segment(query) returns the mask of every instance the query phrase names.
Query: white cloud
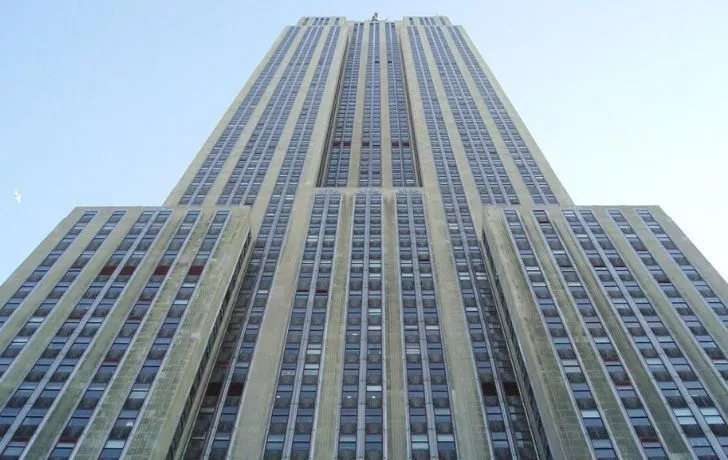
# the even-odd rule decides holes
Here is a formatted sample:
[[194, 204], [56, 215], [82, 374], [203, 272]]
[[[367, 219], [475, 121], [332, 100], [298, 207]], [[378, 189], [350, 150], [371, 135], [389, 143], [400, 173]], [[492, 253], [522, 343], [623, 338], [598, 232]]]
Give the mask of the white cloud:
[[14, 189], [14, 196], [15, 202], [16, 200], [18, 204], [21, 204], [22, 200], [22, 196], [19, 191], [18, 189]]

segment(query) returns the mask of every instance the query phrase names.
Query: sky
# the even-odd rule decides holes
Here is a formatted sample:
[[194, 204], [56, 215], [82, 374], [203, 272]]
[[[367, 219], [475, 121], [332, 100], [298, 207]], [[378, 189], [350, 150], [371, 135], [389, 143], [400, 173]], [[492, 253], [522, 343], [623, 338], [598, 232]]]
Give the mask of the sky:
[[303, 16], [335, 15], [363, 21], [378, 10], [380, 18], [399, 19], [406, 15], [444, 15], [466, 28], [576, 204], [657, 204], [662, 206], [722, 274], [728, 276], [728, 217], [723, 201], [728, 195], [728, 42], [728, 1], [697, 0], [523, 1], [460, 0], [449, 3], [431, 0], [374, 2], [186, 0], [108, 2], [104, 1], [0, 1], [0, 172], [0, 283], [6, 278], [75, 205], [160, 205], [283, 27]]

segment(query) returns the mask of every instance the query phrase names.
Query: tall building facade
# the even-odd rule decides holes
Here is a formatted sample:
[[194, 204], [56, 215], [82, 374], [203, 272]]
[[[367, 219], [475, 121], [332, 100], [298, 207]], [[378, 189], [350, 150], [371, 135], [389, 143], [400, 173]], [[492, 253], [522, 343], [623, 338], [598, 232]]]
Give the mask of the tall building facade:
[[0, 458], [345, 459], [724, 458], [728, 457], [728, 285], [669, 218], [654, 206], [577, 206], [571, 200], [464, 30], [440, 16], [351, 22], [339, 17], [307, 17], [284, 29], [165, 202], [160, 208], [75, 208], [0, 288]]

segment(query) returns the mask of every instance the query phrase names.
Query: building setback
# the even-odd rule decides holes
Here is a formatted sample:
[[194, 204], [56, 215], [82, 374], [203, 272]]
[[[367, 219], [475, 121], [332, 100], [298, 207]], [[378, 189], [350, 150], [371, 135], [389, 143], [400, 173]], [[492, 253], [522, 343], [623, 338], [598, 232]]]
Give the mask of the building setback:
[[728, 458], [728, 286], [667, 215], [655, 206], [578, 206], [573, 203], [464, 30], [439, 16], [350, 22], [340, 17], [305, 17], [283, 30], [161, 208], [77, 208], [70, 213], [0, 288], [0, 458], [343, 459]]

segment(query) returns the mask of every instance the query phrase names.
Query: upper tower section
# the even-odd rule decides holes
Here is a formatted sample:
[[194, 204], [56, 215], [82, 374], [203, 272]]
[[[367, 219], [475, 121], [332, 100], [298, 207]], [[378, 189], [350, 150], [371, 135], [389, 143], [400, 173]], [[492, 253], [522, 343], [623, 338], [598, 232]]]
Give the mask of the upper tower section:
[[[313, 187], [364, 188], [419, 187], [436, 184], [446, 165], [437, 162], [441, 148], [456, 168], [447, 174], [456, 174], [470, 205], [571, 205], [572, 201], [465, 31], [443, 16], [421, 17], [408, 16], [394, 22], [375, 13], [363, 21], [348, 21], [342, 17], [302, 17], [295, 26], [286, 26], [166, 201], [166, 205], [255, 205], [258, 195], [269, 193], [284, 165], [283, 158], [292, 141], [304, 143], [306, 170], [315, 169], [311, 180], [302, 177], [301, 186], [310, 192]], [[323, 56], [329, 56], [327, 72], [317, 90], [324, 89], [326, 96], [316, 108], [319, 121], [303, 136], [296, 123], [311, 115], [306, 101], [309, 84]]]

